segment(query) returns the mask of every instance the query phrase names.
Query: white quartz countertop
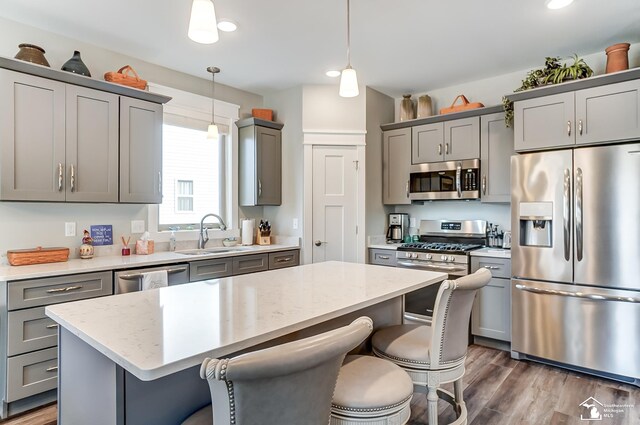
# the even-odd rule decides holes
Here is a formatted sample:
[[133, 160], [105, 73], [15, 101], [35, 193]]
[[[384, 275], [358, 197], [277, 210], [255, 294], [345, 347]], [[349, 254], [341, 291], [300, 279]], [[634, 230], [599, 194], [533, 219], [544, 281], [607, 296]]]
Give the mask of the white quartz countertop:
[[367, 248], [374, 249], [378, 249], [395, 250], [403, 244], [399, 243], [385, 244], [387, 243], [383, 244], [370, 244]]
[[159, 252], [148, 255], [110, 256], [101, 256], [88, 259], [72, 259], [66, 262], [21, 266], [0, 265], [0, 281], [7, 281], [28, 279], [109, 270], [115, 270], [184, 262], [213, 258], [229, 257], [241, 255], [255, 254], [292, 249], [300, 249], [298, 245], [273, 244], [271, 245], [257, 245], [233, 247], [230, 251], [197, 255], [186, 255], [175, 252]]
[[153, 380], [199, 364], [207, 357], [222, 357], [255, 345], [373, 305], [445, 279], [447, 274], [371, 265], [336, 262], [326, 262], [168, 287], [164, 288], [47, 306], [46, 314], [66, 329], [141, 380]]
[[471, 256], [487, 257], [500, 258], [511, 258], [511, 250], [507, 249], [495, 248], [486, 247], [475, 250], [469, 252]]

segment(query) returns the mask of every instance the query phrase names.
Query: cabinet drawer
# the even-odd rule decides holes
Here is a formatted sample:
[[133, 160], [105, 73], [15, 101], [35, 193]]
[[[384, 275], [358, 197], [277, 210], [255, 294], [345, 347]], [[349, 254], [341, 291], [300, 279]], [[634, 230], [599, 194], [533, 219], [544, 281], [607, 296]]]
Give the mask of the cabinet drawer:
[[396, 267], [396, 251], [392, 250], [376, 249], [369, 249], [369, 260], [370, 264], [382, 265]]
[[493, 277], [496, 277], [510, 279], [511, 277], [511, 260], [503, 258], [477, 257], [471, 257], [471, 271], [474, 272], [482, 268], [486, 268], [491, 272]]
[[250, 255], [234, 257], [232, 259], [232, 271], [234, 275], [264, 271], [268, 269], [268, 254], [257, 254], [255, 255]]
[[232, 272], [232, 262], [229, 258], [225, 259], [203, 260], [189, 263], [189, 281], [191, 282], [210, 279], [214, 279], [231, 276]]
[[269, 269], [276, 269], [295, 266], [299, 265], [299, 250], [292, 250], [281, 252], [269, 253]]
[[54, 320], [46, 316], [44, 307], [40, 307], [24, 310], [8, 312], [8, 355], [12, 356], [51, 347], [55, 347], [57, 344], [58, 326]]
[[57, 348], [56, 347], [22, 355], [8, 358], [7, 363], [7, 402], [11, 402], [53, 389], [57, 387], [58, 366], [57, 355]]
[[9, 282], [8, 287], [8, 309], [13, 310], [34, 307], [108, 295], [113, 294], [112, 272], [104, 272], [28, 280]]

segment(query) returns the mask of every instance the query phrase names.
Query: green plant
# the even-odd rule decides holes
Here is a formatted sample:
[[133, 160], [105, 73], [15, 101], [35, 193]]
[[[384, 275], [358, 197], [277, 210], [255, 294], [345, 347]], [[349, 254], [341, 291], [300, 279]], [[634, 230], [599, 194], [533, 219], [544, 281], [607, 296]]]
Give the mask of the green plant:
[[[592, 76], [593, 72], [583, 59], [574, 54], [573, 57], [574, 62], [570, 65], [560, 63], [561, 57], [545, 57], [545, 67], [539, 69], [535, 69], [528, 72], [520, 87], [516, 88], [513, 92], [519, 92], [551, 84], [558, 84], [566, 81], [587, 78]], [[513, 102], [503, 96], [502, 102], [505, 113], [505, 123], [507, 127], [511, 127], [513, 120]]]

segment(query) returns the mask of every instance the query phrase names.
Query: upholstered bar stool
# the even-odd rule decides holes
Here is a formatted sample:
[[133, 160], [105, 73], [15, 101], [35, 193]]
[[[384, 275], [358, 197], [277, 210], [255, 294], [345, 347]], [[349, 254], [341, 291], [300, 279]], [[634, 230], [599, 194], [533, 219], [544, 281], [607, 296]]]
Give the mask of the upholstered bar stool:
[[347, 356], [340, 371], [333, 398], [331, 412], [331, 425], [399, 425], [406, 424], [410, 416], [410, 404], [413, 393], [413, 382], [407, 373], [392, 362], [371, 356], [353, 356]]
[[[376, 332], [372, 339], [373, 353], [382, 358], [390, 360], [404, 369], [412, 378], [415, 391], [427, 393], [429, 425], [436, 425], [438, 421], [438, 408], [437, 403], [439, 397], [453, 405], [458, 419], [451, 424], [467, 424], [467, 412], [463, 397], [463, 379], [468, 342], [469, 323], [472, 306], [476, 292], [491, 280], [491, 273], [484, 268], [474, 273], [455, 280], [445, 280], [441, 285], [438, 292], [431, 325], [401, 325], [384, 328]], [[440, 388], [440, 384], [454, 382], [454, 395]]]
[[246, 354], [230, 359], [206, 359], [201, 366], [200, 374], [203, 379], [207, 379], [210, 389], [213, 407], [209, 405], [199, 410], [184, 421], [183, 425], [249, 425], [284, 424], [327, 425], [330, 419], [331, 402], [339, 371], [346, 354], [357, 346], [369, 336], [373, 328], [371, 319], [362, 316], [347, 326], [308, 338]]

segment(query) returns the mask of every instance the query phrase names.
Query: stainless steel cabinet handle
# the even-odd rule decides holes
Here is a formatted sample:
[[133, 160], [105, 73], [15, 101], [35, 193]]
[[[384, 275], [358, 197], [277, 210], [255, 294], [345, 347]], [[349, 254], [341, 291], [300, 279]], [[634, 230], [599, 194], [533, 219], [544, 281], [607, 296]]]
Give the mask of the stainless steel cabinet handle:
[[408, 180], [406, 184], [406, 197], [409, 198], [410, 194], [409, 187], [410, 189], [410, 181]]
[[557, 290], [545, 289], [527, 286], [522, 284], [516, 284], [515, 286], [517, 289], [533, 293], [548, 295], [552, 295], [563, 296], [586, 299], [597, 301], [614, 301], [636, 303], [640, 303], [640, 298], [629, 297], [604, 295], [578, 292], [573, 292]]
[[46, 328], [49, 329], [55, 329], [59, 327], [59, 325], [57, 324], [50, 324], [52, 325], [47, 325]]
[[577, 260], [580, 261], [583, 259], [583, 174], [581, 168], [577, 168], [576, 173], [576, 186], [575, 215], [576, 248]]
[[[131, 273], [133, 274], [128, 274], [118, 275], [119, 280], [120, 279], [127, 280], [135, 280], [139, 279], [143, 277], [143, 273]], [[166, 268], [167, 274], [173, 274], [187, 271], [187, 267], [178, 267], [174, 268], [167, 269]]]
[[75, 168], [73, 164], [71, 166], [70, 186], [71, 192], [73, 192], [75, 191], [75, 183], [76, 179], [75, 172]]
[[567, 132], [568, 136], [571, 136], [571, 121], [567, 121]]
[[262, 184], [260, 178], [258, 181], [258, 197], [261, 197], [262, 195]]
[[492, 270], [498, 270], [501, 268], [498, 266], [484, 266], [485, 269]]
[[158, 172], [158, 188], [159, 194], [162, 194], [162, 173], [160, 172]]
[[378, 258], [385, 260], [389, 260], [390, 258], [389, 256], [379, 255], [378, 254]]
[[459, 198], [463, 197], [462, 196], [461, 181], [461, 164], [460, 161], [457, 165], [456, 170], [456, 186], [458, 197]]
[[571, 178], [569, 169], [565, 169], [564, 174], [563, 206], [563, 218], [564, 240], [564, 257], [566, 261], [570, 261], [571, 237], [571, 213], [570, 208]]
[[327, 244], [327, 242], [325, 241], [315, 240], [314, 242], [315, 246], [319, 246], [318, 247], [322, 245], [323, 244]]
[[449, 143], [445, 143], [445, 154], [448, 155], [449, 153]]
[[62, 190], [63, 180], [63, 167], [61, 163], [59, 163], [58, 168], [58, 191], [60, 191]]
[[482, 191], [483, 195], [486, 195], [487, 182], [487, 178], [486, 175], [483, 175], [482, 180]]
[[582, 136], [583, 132], [583, 121], [581, 120], [579, 120], [578, 125], [578, 131], [580, 136]]
[[58, 366], [53, 366], [55, 367], [50, 367], [46, 369], [46, 372], [57, 372], [58, 370]]
[[62, 288], [51, 289], [46, 291], [48, 293], [54, 293], [67, 292], [81, 289], [84, 287], [81, 285], [77, 285], [79, 286], [70, 286]]
[[438, 144], [438, 155], [442, 155], [442, 144]]
[[290, 257], [280, 258], [276, 259], [275, 262], [278, 263], [282, 263], [289, 262], [293, 260], [293, 258], [291, 255]]

